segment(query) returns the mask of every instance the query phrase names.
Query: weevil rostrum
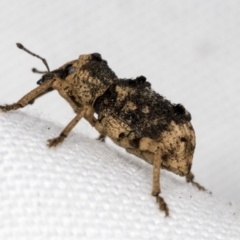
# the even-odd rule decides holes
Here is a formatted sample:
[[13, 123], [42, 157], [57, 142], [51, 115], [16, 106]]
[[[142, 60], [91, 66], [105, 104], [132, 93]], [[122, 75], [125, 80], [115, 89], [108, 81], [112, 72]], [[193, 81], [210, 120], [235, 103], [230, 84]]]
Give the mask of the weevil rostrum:
[[[191, 171], [193, 157], [195, 146], [195, 133], [191, 123], [191, 114], [180, 104], [174, 104], [169, 101], [154, 91], [149, 83], [143, 75], [134, 79], [119, 79], [99, 53], [80, 55], [78, 59], [68, 62], [56, 70], [50, 71], [46, 60], [27, 50], [22, 44], [17, 43], [18, 47], [36, 57], [41, 59], [47, 68], [47, 72], [43, 72], [41, 79], [37, 82], [39, 86], [34, 89], [21, 98], [18, 102], [10, 105], [0, 106], [0, 109], [4, 112], [12, 110], [16, 110], [34, 102], [34, 100], [52, 90], [57, 90], [62, 97], [71, 105], [76, 115], [63, 130], [58, 137], [48, 140], [48, 147], [55, 147], [65, 139], [76, 124], [84, 117], [99, 133], [101, 141], [107, 136], [116, 144], [126, 149], [126, 151], [140, 158], [153, 165], [153, 175], [152, 194], [156, 199], [160, 209], [168, 216], [169, 212], [167, 204], [160, 195], [161, 191], [160, 184], [160, 169], [166, 169], [178, 175], [183, 176], [200, 190], [206, 189], [193, 180], [194, 176]], [[97, 117], [93, 116], [95, 112]]]

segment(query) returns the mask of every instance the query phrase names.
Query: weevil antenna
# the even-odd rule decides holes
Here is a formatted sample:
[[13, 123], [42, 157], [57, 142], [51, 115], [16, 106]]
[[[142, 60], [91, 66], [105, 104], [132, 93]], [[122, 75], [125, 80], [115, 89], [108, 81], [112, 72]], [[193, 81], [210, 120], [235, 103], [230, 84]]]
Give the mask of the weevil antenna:
[[16, 43], [17, 47], [25, 51], [31, 55], [36, 57], [42, 60], [48, 71], [49, 73], [50, 71], [47, 61], [46, 60], [46, 59], [43, 58], [36, 54], [35, 54], [27, 49], [20, 43]]
[[36, 73], [43, 74], [47, 73], [49, 71], [42, 71], [35, 68], [32, 68], [32, 72]]

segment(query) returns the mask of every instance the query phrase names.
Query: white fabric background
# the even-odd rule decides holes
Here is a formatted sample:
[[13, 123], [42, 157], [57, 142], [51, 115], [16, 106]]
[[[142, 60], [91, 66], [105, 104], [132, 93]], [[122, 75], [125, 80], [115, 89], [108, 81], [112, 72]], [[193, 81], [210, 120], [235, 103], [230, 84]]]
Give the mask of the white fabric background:
[[37, 114], [34, 118], [30, 112], [26, 114], [17, 111], [5, 114], [0, 114], [0, 152], [1, 156], [0, 169], [0, 239], [11, 240], [58, 239], [62, 240], [81, 239], [120, 239], [143, 239], [147, 240], [162, 239], [197, 239], [225, 239], [238, 240], [240, 236], [240, 206], [232, 202], [221, 200], [186, 183], [184, 179], [162, 170], [161, 182], [162, 194], [170, 209], [170, 217], [166, 218], [159, 210], [155, 199], [151, 196], [152, 178], [152, 166], [122, 151], [116, 150], [109, 146], [76, 131], [69, 136], [63, 144], [54, 149], [49, 149], [45, 143], [47, 139], [57, 136], [62, 129], [51, 122], [40, 121]]
[[[30, 68], [34, 67], [44, 69], [42, 62], [21, 51], [15, 47], [15, 42], [20, 42], [33, 51], [47, 59], [52, 70], [84, 53], [100, 52], [119, 77], [135, 77], [144, 74], [152, 84], [154, 89], [175, 103], [182, 103], [191, 113], [193, 118], [192, 122], [197, 133], [197, 147], [193, 164], [193, 170], [197, 180], [213, 192], [213, 197], [220, 198], [224, 202], [238, 203], [240, 199], [239, 152], [240, 103], [239, 90], [240, 72], [239, 68], [240, 60], [240, 5], [239, 1], [174, 1], [112, 1], [60, 1], [54, 2], [46, 1], [8, 1], [2, 0], [0, 4], [1, 8], [0, 21], [1, 40], [0, 49], [1, 76], [0, 83], [0, 104], [11, 103], [17, 100], [36, 86], [36, 81], [41, 77], [30, 72]], [[63, 128], [74, 116], [69, 106], [56, 93], [52, 93], [21, 111], [55, 123]], [[79, 133], [78, 137], [86, 136], [83, 141], [89, 141], [97, 135], [86, 122], [81, 122], [74, 131]], [[151, 201], [153, 212], [155, 207], [149, 196], [150, 191], [147, 187], [141, 196], [149, 199], [145, 202]], [[21, 157], [20, 153], [13, 147], [13, 157], [7, 157], [12, 164], [17, 153], [24, 162], [25, 155]], [[0, 159], [6, 161], [5, 152], [0, 145], [1, 152]], [[172, 175], [164, 174], [165, 184], [171, 180]], [[34, 127], [30, 124], [27, 130], [23, 125], [21, 130], [33, 131]], [[148, 170], [146, 180], [150, 185], [150, 170], [144, 165]], [[157, 221], [162, 224], [162, 217], [159, 213]], [[39, 145], [40, 149], [44, 148], [44, 140]], [[110, 142], [107, 155], [113, 147]], [[175, 193], [172, 202], [180, 196]], [[166, 200], [170, 191], [165, 189]], [[184, 185], [180, 183], [180, 189], [174, 189], [179, 192]], [[23, 133], [18, 138], [24, 140]], [[145, 207], [143, 212], [147, 212], [149, 207]], [[174, 235], [168, 235], [170, 239], [174, 239]], [[25, 153], [32, 157], [33, 152]], [[38, 133], [39, 141], [43, 138]], [[124, 155], [123, 161], [129, 158]], [[22, 222], [20, 213], [18, 220]], [[48, 173], [43, 174], [48, 179]], [[96, 223], [95, 228], [101, 226]], [[12, 175], [13, 180], [12, 184], [16, 183]], [[81, 161], [81, 155], [77, 161]], [[215, 239], [221, 239], [220, 235]], [[179, 214], [174, 212], [175, 217]]]

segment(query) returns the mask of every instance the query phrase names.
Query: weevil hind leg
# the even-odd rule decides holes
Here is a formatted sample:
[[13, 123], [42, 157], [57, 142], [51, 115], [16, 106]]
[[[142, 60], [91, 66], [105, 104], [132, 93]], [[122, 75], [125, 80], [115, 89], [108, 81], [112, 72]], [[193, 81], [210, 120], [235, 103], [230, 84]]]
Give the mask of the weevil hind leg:
[[48, 90], [52, 85], [54, 81], [54, 79], [53, 79], [39, 86], [31, 91], [25, 95], [17, 102], [10, 105], [0, 106], [0, 110], [4, 112], [6, 112], [12, 110], [17, 110], [17, 109], [25, 107], [26, 105], [30, 103], [30, 104], [34, 102], [34, 100], [49, 91]]
[[153, 176], [152, 195], [155, 197], [161, 211], [165, 212], [165, 216], [169, 216], [169, 210], [167, 204], [164, 199], [160, 195], [161, 191], [160, 184], [160, 172], [162, 160], [162, 156], [160, 148], [158, 143], [148, 138], [135, 139], [138, 141], [134, 141], [138, 144], [138, 148], [133, 148], [131, 143], [133, 142], [128, 140], [130, 139], [126, 138], [122, 138], [119, 144], [121, 146], [125, 148], [126, 148], [127, 152], [128, 152], [134, 155], [143, 159], [149, 163], [153, 165]]
[[194, 181], [194, 175], [191, 171], [187, 176], [186, 174], [186, 180], [187, 182], [191, 182], [193, 186], [197, 187], [200, 191], [205, 191], [211, 194], [211, 192], [209, 191], [204, 187], [198, 183]]
[[169, 210], [167, 205], [163, 198], [160, 195], [161, 192], [160, 187], [160, 176], [161, 162], [162, 162], [160, 149], [158, 149], [155, 153], [153, 161], [153, 182], [152, 195], [156, 197], [156, 200], [159, 205], [160, 210], [165, 212], [165, 215], [166, 217], [169, 216]]
[[79, 110], [77, 114], [69, 123], [60, 134], [58, 137], [51, 139], [48, 140], [47, 143], [49, 147], [54, 147], [63, 142], [70, 132], [83, 117], [93, 126], [94, 126], [97, 120], [95, 118], [93, 114], [94, 114], [94, 111], [92, 107], [90, 106], [85, 106]]

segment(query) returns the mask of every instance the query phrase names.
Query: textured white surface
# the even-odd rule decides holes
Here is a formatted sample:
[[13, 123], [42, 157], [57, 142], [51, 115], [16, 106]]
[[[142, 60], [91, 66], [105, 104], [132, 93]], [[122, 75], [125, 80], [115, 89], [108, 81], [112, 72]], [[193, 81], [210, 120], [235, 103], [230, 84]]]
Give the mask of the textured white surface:
[[[15, 42], [21, 42], [31, 50], [41, 55], [47, 59], [51, 69], [56, 68], [68, 61], [77, 58], [79, 54], [100, 52], [119, 77], [135, 77], [144, 74], [152, 84], [154, 89], [175, 103], [182, 103], [191, 113], [193, 118], [192, 122], [197, 134], [197, 146], [194, 158], [193, 169], [198, 181], [213, 192], [213, 198], [218, 197], [224, 202], [217, 207], [228, 213], [230, 206], [225, 206], [225, 202], [240, 202], [240, 153], [239, 149], [240, 121], [240, 67], [240, 2], [236, 0], [229, 1], [219, 0], [175, 0], [169, 1], [153, 0], [149, 1], [119, 0], [112, 1], [106, 0], [74, 0], [70, 1], [64, 0], [55, 1], [43, 0], [39, 1], [23, 0], [1, 0], [0, 29], [1, 33], [0, 56], [0, 104], [13, 103], [36, 86], [36, 81], [41, 77], [31, 73], [30, 69], [34, 67], [45, 69], [41, 61], [26, 54], [15, 47]], [[22, 231], [24, 236], [30, 231], [35, 232], [33, 227], [37, 215], [45, 224], [48, 205], [41, 208], [41, 202], [34, 203], [38, 208], [35, 213], [31, 212], [28, 218], [24, 218], [27, 207], [22, 208], [14, 194], [11, 198], [1, 199], [1, 206], [9, 206], [1, 209], [1, 215], [4, 209], [6, 223], [0, 225], [0, 233], [3, 235], [2, 226], [12, 227], [12, 234]], [[38, 100], [33, 106], [21, 110], [26, 113], [31, 109], [31, 116], [34, 111], [36, 116], [64, 126], [74, 117], [67, 103], [54, 92]], [[16, 135], [17, 141], [14, 147], [18, 150], [11, 153], [0, 145], [1, 156], [10, 158], [6, 171], [12, 169], [19, 178], [25, 176], [15, 167], [25, 170], [23, 161], [31, 161], [30, 157], [25, 158], [31, 148], [20, 149], [25, 142], [19, 143], [20, 139], [24, 140], [24, 135]], [[146, 204], [152, 204], [152, 213], [157, 214], [150, 195], [151, 183], [151, 168], [147, 165], [140, 169], [141, 178], [145, 178], [148, 184], [142, 197], [147, 198]], [[166, 200], [170, 196], [167, 183], [172, 181], [182, 187], [173, 189], [181, 192], [186, 183], [170, 174], [163, 173], [164, 193]], [[84, 144], [79, 141], [83, 135], [93, 139], [97, 135], [86, 122], [78, 124], [75, 130], [81, 133], [77, 136], [78, 148]], [[235, 231], [225, 221], [231, 221], [216, 214], [216, 219], [207, 211], [210, 217], [205, 226], [211, 219], [219, 228], [212, 228], [215, 234], [220, 240], [222, 235], [215, 232], [223, 225], [222, 234], [228, 226], [230, 233]], [[156, 230], [160, 225], [171, 240], [176, 234], [169, 229], [170, 224], [157, 216], [157, 220], [148, 228]], [[25, 196], [15, 180], [15, 174], [7, 181], [13, 192], [17, 188], [19, 196]], [[46, 133], [45, 129], [39, 133], [39, 150], [45, 146]], [[57, 152], [50, 152], [54, 157], [51, 161], [59, 164], [66, 156], [62, 155], [55, 159], [55, 154], [62, 154], [59, 147]], [[41, 160], [32, 162], [40, 167], [53, 166]], [[49, 218], [52, 223], [60, 221], [59, 216], [52, 214]], [[48, 167], [49, 176], [56, 174], [57, 169]], [[108, 161], [98, 174], [106, 174]], [[51, 232], [52, 239], [59, 238], [60, 234]], [[88, 229], [100, 229], [102, 222]], [[69, 162], [79, 164], [80, 158], [75, 158]], [[15, 131], [19, 134], [17, 126], [21, 120], [17, 117]], [[21, 226], [29, 226], [19, 219], [32, 223], [29, 228]], [[128, 225], [136, 224], [140, 221], [127, 221]], [[13, 202], [6, 202], [11, 199], [17, 201], [17, 205], [13, 207]], [[85, 167], [78, 165], [74, 171], [79, 171]], [[70, 219], [71, 217], [63, 214], [61, 219]], [[173, 204], [177, 200], [174, 196], [169, 203]], [[16, 154], [20, 159], [12, 164]], [[10, 147], [13, 141], [7, 134]], [[14, 218], [15, 211], [22, 217]], [[181, 231], [181, 224], [178, 220], [178, 231]], [[78, 230], [79, 220], [74, 218]], [[7, 214], [9, 209], [13, 209], [12, 215]], [[36, 239], [47, 239], [40, 235]], [[39, 171], [37, 177], [46, 171]], [[69, 142], [69, 150], [74, 147]], [[139, 228], [144, 229], [144, 221]], [[121, 159], [120, 164], [128, 163]], [[199, 195], [193, 195], [197, 201]], [[123, 219], [117, 219], [122, 225]], [[124, 153], [124, 159], [129, 160]], [[67, 140], [72, 141], [73, 136]], [[69, 229], [62, 227], [63, 231]], [[187, 224], [182, 228], [187, 229]], [[37, 124], [43, 124], [37, 120]], [[4, 196], [0, 191], [0, 197]], [[26, 185], [31, 183], [25, 181]], [[148, 206], [146, 212], [150, 211]], [[138, 171], [134, 176], [138, 176]]]
[[199, 191], [179, 177], [162, 170], [162, 193], [170, 208], [170, 217], [166, 218], [159, 210], [154, 198], [150, 195], [151, 189], [152, 167], [138, 159], [115, 149], [110, 146], [73, 131], [63, 144], [54, 149], [49, 149], [45, 144], [47, 139], [57, 136], [62, 129], [50, 122], [42, 121], [32, 115], [18, 111], [0, 115], [0, 223], [0, 239], [9, 240], [61, 239], [65, 240], [76, 239], [166, 239], [240, 239], [240, 217], [239, 205], [220, 200], [207, 193]]

